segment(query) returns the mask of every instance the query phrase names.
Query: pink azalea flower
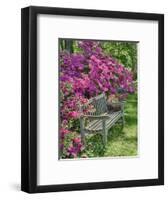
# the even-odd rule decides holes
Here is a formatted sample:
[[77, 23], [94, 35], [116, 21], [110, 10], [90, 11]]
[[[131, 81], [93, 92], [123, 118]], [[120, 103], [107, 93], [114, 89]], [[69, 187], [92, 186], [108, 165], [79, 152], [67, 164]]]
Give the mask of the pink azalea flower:
[[79, 117], [79, 113], [75, 111], [71, 111], [73, 112], [69, 112], [69, 117], [74, 118], [75, 119]]
[[70, 133], [71, 132], [67, 129], [62, 128], [60, 129], [61, 135], [65, 135]]
[[77, 137], [78, 138], [74, 138], [73, 141], [75, 143], [81, 143], [81, 138]]

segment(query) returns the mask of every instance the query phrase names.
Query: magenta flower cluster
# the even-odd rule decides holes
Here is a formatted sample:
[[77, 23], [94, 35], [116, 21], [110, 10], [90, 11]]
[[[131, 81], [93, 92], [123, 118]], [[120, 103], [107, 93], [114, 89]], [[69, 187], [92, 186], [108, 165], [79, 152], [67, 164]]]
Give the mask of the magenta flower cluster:
[[[99, 42], [86, 40], [87, 41], [78, 41], [78, 46], [80, 49], [80, 53], [70, 53], [66, 51], [61, 52], [60, 57], [60, 92], [61, 106], [60, 110], [61, 124], [61, 145], [64, 149], [64, 136], [78, 130], [79, 126], [77, 122], [81, 114], [79, 110], [79, 104], [83, 104], [87, 102], [89, 98], [93, 97], [103, 92], [108, 96], [112, 94], [116, 94], [120, 91], [125, 94], [134, 92], [133, 79], [132, 72], [121, 64], [117, 62], [117, 60], [110, 56], [104, 53]], [[63, 151], [67, 152], [67, 156], [76, 157], [81, 152], [83, 147], [81, 140], [73, 138], [68, 148]]]

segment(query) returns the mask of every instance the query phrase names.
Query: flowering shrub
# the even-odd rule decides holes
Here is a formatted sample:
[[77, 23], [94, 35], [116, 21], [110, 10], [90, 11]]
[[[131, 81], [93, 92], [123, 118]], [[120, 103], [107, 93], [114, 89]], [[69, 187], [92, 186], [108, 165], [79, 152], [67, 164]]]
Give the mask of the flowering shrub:
[[[127, 93], [133, 93], [134, 91], [132, 73], [129, 69], [125, 68], [122, 64], [118, 63], [115, 59], [109, 56], [104, 53], [99, 42], [89, 41], [79, 41], [78, 46], [80, 49], [80, 53], [70, 53], [66, 51], [62, 51], [60, 55], [60, 91], [61, 107], [60, 111], [61, 125], [60, 136], [62, 153], [63, 157], [68, 157], [70, 158], [79, 156], [84, 148], [82, 144], [81, 140], [78, 134], [71, 134], [79, 132], [79, 118], [81, 114], [79, 109], [79, 105], [87, 103], [88, 99], [97, 95], [103, 92], [108, 96], [112, 94], [119, 95], [120, 91], [123, 91], [121, 97], [125, 97]], [[70, 139], [64, 139], [66, 138], [72, 138]], [[68, 142], [64, 141], [67, 140]]]
[[61, 153], [62, 154], [61, 157], [64, 158], [75, 158], [81, 155], [83, 149], [83, 145], [81, 141], [81, 139], [77, 133], [73, 132], [69, 132], [69, 133], [64, 135], [64, 139], [60, 145]]

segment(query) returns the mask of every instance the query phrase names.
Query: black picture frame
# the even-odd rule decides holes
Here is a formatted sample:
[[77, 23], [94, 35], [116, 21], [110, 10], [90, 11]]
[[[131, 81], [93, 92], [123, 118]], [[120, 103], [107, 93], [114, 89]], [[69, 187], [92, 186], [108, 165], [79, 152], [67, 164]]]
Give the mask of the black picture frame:
[[[65, 8], [43, 7], [30, 6], [22, 9], [21, 12], [21, 84], [21, 190], [29, 193], [50, 192], [65, 191], [80, 190], [97, 189], [141, 186], [164, 185], [164, 14], [143, 13], [112, 11], [98, 10], [76, 9]], [[74, 16], [93, 17], [106, 18], [128, 19], [147, 20], [154, 20], [158, 21], [158, 71], [158, 125], [158, 178], [156, 179], [133, 180], [121, 181], [97, 182], [54, 185], [50, 185], [38, 186], [37, 183], [37, 92], [38, 88], [37, 87], [37, 14], [48, 14], [53, 15]]]

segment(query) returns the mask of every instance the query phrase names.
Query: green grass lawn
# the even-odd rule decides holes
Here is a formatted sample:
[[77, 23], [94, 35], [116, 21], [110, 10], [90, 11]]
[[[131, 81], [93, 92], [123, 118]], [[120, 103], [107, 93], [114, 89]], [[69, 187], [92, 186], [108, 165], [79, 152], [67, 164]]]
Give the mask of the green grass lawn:
[[135, 94], [131, 94], [133, 95], [129, 95], [125, 105], [125, 110], [124, 108], [125, 114], [125, 124], [123, 129], [122, 130], [121, 125], [116, 125], [111, 129], [109, 131], [108, 137], [108, 141], [106, 146], [104, 146], [102, 142], [102, 138], [100, 134], [88, 136], [86, 139], [86, 147], [85, 151], [89, 158], [90, 157], [104, 157], [125, 156], [136, 156], [137, 154], [137, 102], [137, 95]]

